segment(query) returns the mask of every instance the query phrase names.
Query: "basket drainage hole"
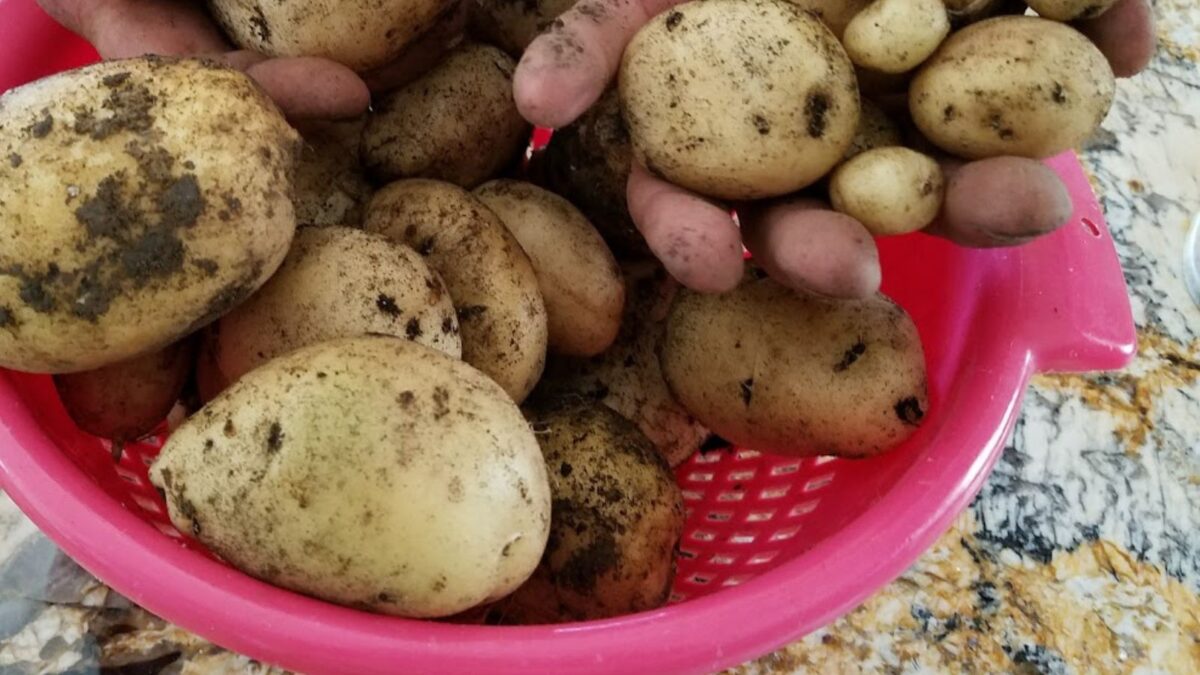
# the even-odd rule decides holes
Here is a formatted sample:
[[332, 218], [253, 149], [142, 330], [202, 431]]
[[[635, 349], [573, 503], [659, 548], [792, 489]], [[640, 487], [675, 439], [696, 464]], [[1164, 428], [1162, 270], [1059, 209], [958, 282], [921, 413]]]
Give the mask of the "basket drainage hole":
[[1088, 218], [1082, 218], [1081, 222], [1085, 229], [1093, 236], [1098, 238], [1102, 236], [1102, 232], [1100, 227], [1095, 222]]

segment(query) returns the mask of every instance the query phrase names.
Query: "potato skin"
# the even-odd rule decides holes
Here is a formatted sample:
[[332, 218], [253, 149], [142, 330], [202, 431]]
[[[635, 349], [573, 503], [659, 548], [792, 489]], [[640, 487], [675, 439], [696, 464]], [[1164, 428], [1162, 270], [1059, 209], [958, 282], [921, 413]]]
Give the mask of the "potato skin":
[[395, 182], [380, 190], [370, 204], [364, 228], [415, 249], [444, 281], [457, 310], [462, 343], [463, 360], [495, 379], [517, 403], [523, 401], [540, 379], [545, 363], [548, 335], [547, 314], [532, 264], [522, 247], [495, 214], [465, 190], [451, 184], [422, 178]]
[[193, 366], [196, 340], [187, 338], [163, 349], [94, 370], [54, 376], [54, 382], [62, 403], [74, 423], [84, 432], [120, 443], [138, 439], [154, 430], [164, 419], [179, 399]]
[[502, 48], [518, 59], [529, 44], [557, 18], [575, 4], [575, 0], [470, 0], [470, 31], [484, 41]]
[[1114, 95], [1115, 85], [1112, 70], [1100, 51], [1079, 32], [1061, 23], [1028, 16], [1003, 16], [975, 23], [952, 35], [922, 67], [910, 86], [909, 105], [915, 124], [927, 138], [945, 151], [970, 159], [1009, 155], [1043, 159], [1082, 143], [1106, 117]]
[[458, 5], [451, 0], [385, 0], [350, 2], [335, 0], [284, 0], [277, 2], [260, 2], [256, 0], [207, 0], [212, 14], [237, 46], [271, 56], [315, 56], [328, 58], [361, 72], [385, 65], [398, 57], [407, 45], [437, 23], [443, 13], [453, 10]]
[[276, 275], [253, 296], [208, 330], [209, 345], [223, 388], [271, 359], [298, 348], [328, 339], [375, 334], [393, 335], [431, 347], [457, 358], [462, 354], [459, 327], [449, 293], [438, 275], [429, 269], [416, 252], [381, 235], [348, 228], [306, 228], [298, 232], [291, 251]]
[[244, 74], [203, 61], [145, 57], [102, 63], [55, 75], [5, 93], [0, 103], [0, 366], [31, 372], [63, 373], [94, 369], [165, 347], [223, 314], [259, 287], [278, 267], [293, 236], [295, 221], [290, 196], [298, 136], [262, 91]]
[[597, 231], [577, 209], [561, 197], [529, 183], [502, 179], [487, 183], [474, 190], [475, 196], [496, 214], [518, 241], [531, 260], [547, 310], [550, 348], [562, 354], [584, 356], [599, 354], [610, 346], [618, 333], [625, 297], [625, 291], [620, 270], [613, 255]]
[[431, 71], [408, 85], [384, 95], [369, 118], [363, 137], [363, 159], [369, 171], [382, 180], [415, 177], [434, 178], [470, 188], [494, 176], [528, 139], [529, 127], [517, 110], [512, 91], [512, 79], [515, 63], [507, 54], [492, 46], [469, 44], [459, 48]]
[[864, 152], [840, 166], [833, 174], [830, 181], [830, 198], [835, 209], [857, 219], [876, 236], [898, 235], [920, 230], [933, 222], [941, 209], [945, 193], [945, 181], [942, 170], [935, 159], [904, 147], [884, 147]]
[[488, 617], [501, 623], [547, 623], [600, 619], [657, 608], [667, 601], [675, 574], [674, 551], [682, 533], [685, 518], [681, 493], [668, 466], [634, 425], [609, 408], [595, 403], [569, 403], [529, 412], [545, 459], [553, 503], [550, 534], [542, 561], [530, 580], [490, 609]]
[[744, 447], [791, 456], [832, 455], [858, 458], [875, 455], [904, 440], [916, 429], [928, 408], [924, 361], [920, 341], [912, 321], [902, 309], [881, 295], [863, 300], [828, 300], [796, 293], [768, 279], [748, 280], [731, 293], [714, 297], [681, 291], [670, 315], [661, 354], [663, 374], [679, 401], [716, 434]]
[[834, 35], [816, 17], [782, 0], [706, 0], [683, 3], [649, 21], [636, 35], [624, 52], [619, 82], [621, 100], [636, 158], [651, 172], [706, 196], [727, 199], [755, 199], [788, 194], [815, 182], [839, 162], [852, 140], [859, 117], [859, 100], [851, 63]]
[[915, 68], [931, 55], [950, 32], [950, 22], [943, 0], [877, 0], [851, 20], [844, 33], [843, 40], [848, 55], [855, 65], [881, 72], [894, 74], [907, 72]]
[[436, 350], [392, 337], [338, 339], [300, 349], [248, 374], [186, 422], [170, 438], [150, 470], [151, 481], [164, 492], [172, 522], [240, 570], [271, 583], [334, 602], [379, 612], [412, 617], [447, 616], [510, 593], [531, 574], [543, 552], [550, 522], [550, 496], [543, 458], [528, 425], [500, 387], [473, 368]]
[[363, 117], [348, 121], [309, 121], [299, 127], [305, 143], [298, 158], [294, 201], [298, 226], [334, 226], [361, 227], [364, 209], [373, 191], [362, 168], [360, 158], [360, 143], [365, 121]]

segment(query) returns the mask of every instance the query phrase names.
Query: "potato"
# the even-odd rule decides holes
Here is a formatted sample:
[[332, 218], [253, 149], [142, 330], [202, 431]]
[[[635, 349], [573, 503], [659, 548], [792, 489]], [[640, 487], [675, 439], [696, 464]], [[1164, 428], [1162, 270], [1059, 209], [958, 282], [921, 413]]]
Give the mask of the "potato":
[[924, 358], [917, 331], [905, 311], [881, 295], [862, 300], [832, 300], [796, 293], [766, 278], [746, 281], [734, 291], [714, 297], [681, 291], [669, 316], [661, 356], [663, 374], [679, 401], [713, 432], [735, 444], [777, 454], [796, 456], [832, 455], [858, 458], [877, 454], [906, 439], [918, 427], [928, 407]]
[[550, 523], [550, 493], [544, 460], [528, 424], [500, 387], [473, 368], [438, 351], [393, 337], [337, 339], [300, 349], [250, 373], [182, 425], [168, 440], [150, 471], [151, 480], [165, 495], [171, 521], [238, 569], [268, 582], [333, 602], [389, 614], [416, 617], [447, 616], [510, 593], [532, 573], [544, 550]]
[[857, 219], [875, 235], [882, 236], [904, 234], [922, 229], [934, 221], [941, 209], [945, 192], [945, 182], [941, 168], [934, 159], [904, 147], [885, 147], [864, 152], [839, 167], [833, 174], [830, 181], [830, 198], [835, 209]]
[[548, 339], [547, 316], [536, 274], [524, 250], [495, 214], [464, 190], [451, 184], [419, 178], [394, 183], [380, 190], [369, 206], [364, 228], [414, 248], [443, 279], [457, 310], [461, 334], [463, 359], [492, 378], [519, 404], [537, 384], [544, 368]]
[[63, 405], [74, 423], [84, 432], [120, 443], [136, 440], [152, 432], [171, 410], [180, 397], [193, 365], [196, 341], [188, 338], [163, 349], [94, 370], [54, 376], [54, 382]]
[[531, 417], [546, 463], [553, 503], [550, 534], [543, 558], [534, 575], [511, 595], [497, 603], [488, 614], [500, 623], [547, 623], [600, 619], [657, 608], [667, 602], [674, 576], [674, 551], [683, 531], [684, 513], [681, 493], [668, 466], [634, 425], [604, 405], [575, 403], [532, 411]]
[[323, 121], [307, 122], [300, 127], [305, 143], [298, 160], [294, 201], [298, 226], [336, 226], [359, 227], [362, 223], [364, 209], [372, 194], [372, 189], [361, 166], [359, 148], [365, 117], [354, 120], [341, 122]]
[[885, 73], [904, 73], [917, 67], [933, 53], [950, 32], [949, 18], [942, 0], [876, 0], [871, 5], [856, 16], [846, 28], [843, 40], [849, 58], [856, 65]]
[[546, 187], [570, 200], [593, 224], [610, 247], [618, 254], [647, 257], [652, 254], [630, 215], [626, 198], [626, 189], [633, 156], [632, 146], [621, 112], [619, 96], [613, 87], [596, 104], [574, 123], [555, 132], [550, 143], [535, 161], [540, 163]]
[[551, 349], [566, 355], [591, 356], [604, 351], [614, 340], [619, 329], [625, 294], [621, 273], [612, 254], [597, 231], [577, 209], [564, 199], [529, 183], [510, 180], [495, 180], [475, 189], [474, 195], [497, 215], [529, 256], [536, 274], [548, 317], [548, 342]]
[[868, 150], [893, 146], [898, 146], [902, 144], [902, 137], [899, 128], [880, 107], [870, 101], [863, 99], [862, 104], [861, 114], [855, 135], [844, 159], [848, 160]]
[[782, 0], [698, 0], [681, 4], [646, 23], [625, 50], [619, 80], [621, 102], [637, 160], [651, 172], [706, 196], [728, 199], [753, 199], [788, 194], [813, 183], [839, 162], [853, 138], [859, 115], [859, 100], [851, 63], [834, 35], [812, 15]]
[[348, 228], [307, 228], [298, 232], [293, 246], [280, 269], [261, 290], [213, 326], [207, 336], [220, 387], [227, 387], [247, 372], [280, 355], [309, 344], [340, 337], [381, 334], [405, 338], [442, 351], [458, 359], [462, 353], [459, 328], [451, 298], [439, 276], [430, 270], [416, 252], [381, 235]]
[[697, 451], [709, 434], [675, 399], [668, 388], [659, 365], [658, 352], [664, 332], [666, 314], [679, 287], [657, 263], [646, 261], [622, 265], [627, 291], [627, 303], [618, 336], [610, 348], [600, 355], [588, 358], [552, 357], [535, 396], [539, 399], [554, 400], [573, 395], [584, 400], [599, 401], [634, 422], [671, 466], [677, 466]]
[[205, 61], [148, 57], [100, 63], [49, 77], [0, 95], [0, 366], [24, 371], [62, 373], [94, 369], [166, 347], [223, 314], [259, 287], [280, 264], [294, 232], [295, 219], [290, 197], [298, 137], [274, 105], [246, 75]]
[[471, 0], [470, 30], [482, 40], [500, 47], [515, 57], [519, 57], [528, 45], [560, 15], [568, 10], [575, 4], [575, 0]]
[[872, 0], [788, 0], [793, 4], [802, 9], [811, 12], [825, 24], [840, 40], [846, 27], [855, 16], [874, 1]]
[[1115, 4], [1118, 0], [1026, 0], [1028, 5], [1043, 18], [1059, 21], [1072, 21], [1090, 19], [1100, 16]]
[[471, 44], [459, 48], [439, 65], [419, 79], [382, 97], [369, 117], [363, 139], [363, 154], [366, 167], [379, 178], [386, 180], [409, 177], [435, 178], [470, 188], [493, 176], [528, 139], [529, 127], [517, 110], [512, 91], [513, 60], [501, 50], [490, 46]]
[[240, 47], [275, 57], [292, 56], [313, 56], [329, 58], [361, 72], [385, 65], [397, 58], [407, 45], [438, 22], [442, 14], [453, 11], [459, 3], [450, 0], [386, 0], [347, 2], [324, 0], [261, 2], [257, 0], [208, 0], [208, 6], [231, 40]]
[[1004, 155], [1044, 158], [1080, 144], [1102, 123], [1114, 97], [1114, 76], [1105, 58], [1089, 40], [1068, 25], [1034, 17], [1004, 16], [975, 23], [952, 35], [919, 71], [910, 88], [909, 104], [914, 122], [925, 136], [946, 151], [970, 159]]

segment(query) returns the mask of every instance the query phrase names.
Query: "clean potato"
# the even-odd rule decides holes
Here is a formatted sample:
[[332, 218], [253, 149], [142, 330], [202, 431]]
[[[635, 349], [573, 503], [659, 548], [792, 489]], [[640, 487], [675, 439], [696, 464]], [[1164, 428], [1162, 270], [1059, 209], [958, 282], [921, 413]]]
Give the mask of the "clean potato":
[[460, 331], [451, 297], [439, 276], [431, 271], [416, 252], [381, 235], [348, 227], [305, 228], [297, 233], [293, 247], [277, 273], [257, 293], [210, 328], [207, 336], [219, 387], [224, 388], [264, 362], [303, 346], [334, 338], [374, 334], [392, 335], [432, 347], [458, 358], [462, 351]]
[[1043, 18], [1059, 21], [1072, 21], [1090, 19], [1100, 16], [1113, 6], [1118, 0], [1026, 0], [1029, 7], [1038, 13]]
[[517, 110], [512, 91], [512, 77], [516, 63], [497, 47], [468, 43], [455, 51], [439, 65], [419, 79], [381, 97], [369, 119], [363, 136], [363, 159], [368, 170], [384, 180], [412, 177], [439, 179], [470, 188], [494, 176], [529, 138], [529, 127]]
[[469, 0], [471, 4], [470, 11], [470, 27], [472, 32], [486, 42], [496, 45], [518, 58], [528, 45], [559, 16], [575, 4], [575, 0]]
[[830, 182], [830, 198], [835, 209], [857, 219], [873, 234], [879, 236], [904, 234], [922, 229], [934, 221], [942, 206], [946, 183], [941, 169], [935, 159], [904, 147], [885, 147], [866, 151], [843, 164], [833, 173]]
[[680, 464], [697, 451], [709, 435], [709, 431], [679, 404], [671, 393], [662, 374], [658, 354], [665, 329], [665, 319], [679, 286], [657, 262], [639, 261], [622, 265], [627, 292], [627, 301], [618, 336], [609, 349], [593, 358], [552, 357], [535, 396], [539, 400], [555, 400], [571, 396], [603, 403], [634, 423], [672, 467]]
[[875, 455], [903, 441], [916, 430], [928, 409], [925, 364], [918, 333], [905, 311], [880, 294], [864, 300], [831, 300], [792, 291], [771, 280], [750, 278], [735, 290], [724, 295], [704, 295], [682, 291], [669, 316], [661, 356], [663, 372], [678, 400], [713, 432], [735, 444], [781, 455], [863, 457]]
[[362, 168], [360, 157], [360, 141], [366, 117], [348, 121], [308, 121], [299, 127], [305, 142], [299, 155], [296, 172], [294, 202], [298, 226], [336, 226], [359, 227], [362, 223], [364, 209], [372, 194], [372, 188]]
[[200, 60], [147, 57], [101, 63], [49, 77], [0, 95], [0, 366], [24, 371], [61, 373], [94, 369], [163, 348], [217, 318], [253, 292], [274, 272], [286, 253], [296, 225], [290, 196], [298, 137], [266, 95], [245, 74]]
[[283, 0], [276, 2], [261, 2], [257, 0], [208, 0], [208, 6], [231, 40], [240, 47], [271, 56], [316, 56], [334, 60], [361, 72], [385, 65], [397, 58], [408, 44], [438, 23], [443, 14], [454, 11], [458, 3], [453, 0], [358, 0], [347, 2], [340, 0]]
[[548, 335], [547, 313], [532, 264], [522, 247], [495, 214], [469, 193], [451, 184], [422, 178], [395, 182], [380, 190], [371, 202], [364, 227], [367, 231], [380, 233], [419, 252], [444, 281], [457, 310], [464, 360], [491, 377], [519, 404], [539, 381], [545, 363]]
[[950, 32], [950, 23], [943, 0], [877, 0], [851, 20], [844, 33], [843, 43], [850, 60], [856, 65], [884, 73], [904, 73], [917, 67], [933, 53]]
[[909, 107], [916, 126], [933, 143], [948, 152], [970, 159], [1007, 155], [1044, 158], [1079, 145], [1101, 124], [1111, 105], [1115, 88], [1113, 72], [1102, 53], [1078, 31], [1061, 23], [1029, 16], [1003, 16], [975, 23], [952, 35], [918, 72], [909, 91]]
[[533, 572], [544, 550], [550, 525], [550, 492], [541, 450], [519, 410], [498, 385], [466, 364], [425, 346], [386, 336], [334, 340], [300, 349], [251, 372], [175, 430], [151, 468], [150, 479], [164, 494], [172, 522], [237, 568], [267, 582], [341, 604], [408, 617], [444, 617], [511, 593]]
[[607, 407], [594, 403], [566, 403], [529, 413], [545, 459], [553, 505], [549, 538], [541, 564], [525, 584], [491, 608], [488, 619], [499, 623], [538, 624], [599, 619], [658, 608], [667, 602], [674, 576], [674, 552], [683, 531], [684, 513], [681, 493], [668, 466], [634, 425]]
[[619, 330], [625, 295], [621, 273], [613, 255], [598, 232], [578, 210], [563, 198], [529, 183], [510, 180], [495, 180], [475, 189], [475, 196], [494, 212], [515, 237], [532, 262], [547, 311], [550, 348], [565, 355], [590, 356], [601, 353], [611, 345]]
[[180, 397], [192, 369], [195, 351], [195, 341], [189, 338], [156, 351], [94, 370], [54, 376], [54, 382], [59, 396], [69, 416], [80, 429], [90, 434], [111, 440], [118, 444], [138, 439], [153, 431], [166, 417]]
[[879, 148], [902, 145], [903, 141], [899, 127], [895, 124], [885, 111], [876, 104], [864, 99], [862, 105], [860, 120], [854, 137], [844, 159], [848, 160], [868, 150]]
[[624, 52], [619, 81], [621, 100], [636, 159], [652, 173], [704, 195], [727, 199], [754, 199], [788, 194], [814, 183], [842, 159], [854, 135], [859, 116], [859, 99], [852, 66], [836, 36], [811, 14], [782, 0], [706, 0], [683, 3], [649, 21], [636, 35]]

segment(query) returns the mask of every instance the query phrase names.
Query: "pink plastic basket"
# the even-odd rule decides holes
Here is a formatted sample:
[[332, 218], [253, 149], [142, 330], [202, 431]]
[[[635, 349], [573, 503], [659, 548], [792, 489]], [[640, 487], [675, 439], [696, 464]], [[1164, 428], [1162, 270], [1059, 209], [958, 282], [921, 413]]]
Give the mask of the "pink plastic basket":
[[[490, 627], [409, 621], [338, 607], [264, 584], [227, 567], [173, 529], [146, 478], [146, 468], [162, 438], [130, 447], [119, 464], [113, 462], [106, 444], [76, 430], [65, 415], [48, 378], [0, 371], [0, 481], [19, 506], [61, 547], [95, 575], [149, 610], [229, 648], [262, 660], [311, 673], [439, 672], [446, 673], [657, 673], [713, 671], [765, 653], [836, 618], [902, 572], [949, 524], [980, 488], [1013, 426], [1027, 382], [1034, 371], [1111, 369], [1125, 365], [1134, 351], [1135, 336], [1121, 270], [1101, 215], [1077, 160], [1068, 155], [1049, 162], [1069, 184], [1077, 207], [1071, 223], [1056, 234], [1019, 249], [972, 251], [920, 234], [881, 242], [886, 291], [912, 313], [927, 347], [932, 403], [925, 424], [914, 439], [885, 456], [863, 461], [782, 459], [747, 450], [722, 450], [696, 456], [677, 470], [690, 515], [671, 604], [661, 610], [604, 621], [548, 627]], [[53, 24], [28, 0], [0, 0], [0, 90], [96, 58], [88, 47]]]

